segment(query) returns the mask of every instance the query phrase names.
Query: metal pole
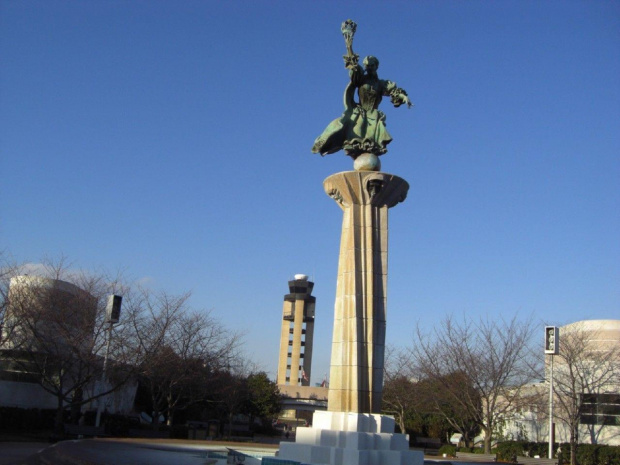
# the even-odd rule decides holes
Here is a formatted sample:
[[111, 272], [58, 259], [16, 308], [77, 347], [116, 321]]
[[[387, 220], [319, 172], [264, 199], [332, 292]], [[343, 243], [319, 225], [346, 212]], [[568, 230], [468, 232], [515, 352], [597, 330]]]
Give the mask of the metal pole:
[[[108, 336], [106, 344], [106, 348], [101, 378], [99, 386], [99, 394], [103, 390], [103, 386], [106, 378], [106, 371], [109, 354], [112, 327], [114, 323], [111, 321], [109, 321]], [[98, 398], [98, 405], [95, 426], [98, 427], [100, 426], [100, 422], [103, 406], [104, 401], [107, 395]]]
[[553, 398], [553, 370], [554, 356], [555, 355], [551, 354], [550, 375], [550, 380], [549, 403], [549, 443], [548, 458], [553, 460]]

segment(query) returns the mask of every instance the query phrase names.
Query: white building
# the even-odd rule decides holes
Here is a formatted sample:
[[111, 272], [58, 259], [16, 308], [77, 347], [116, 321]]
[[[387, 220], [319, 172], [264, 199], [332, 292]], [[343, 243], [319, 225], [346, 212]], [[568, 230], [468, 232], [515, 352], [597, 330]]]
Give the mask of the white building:
[[[48, 360], [71, 358], [63, 365], [65, 383], [69, 388], [72, 381], [71, 370], [79, 369], [81, 362], [94, 366], [93, 371], [97, 372], [103, 361], [94, 349], [93, 343], [97, 305], [97, 301], [92, 295], [75, 285], [64, 281], [34, 276], [17, 276], [10, 279], [7, 307], [4, 319], [0, 323], [0, 406], [7, 407], [49, 409], [57, 409], [59, 398], [42, 387], [42, 369], [58, 370], [58, 363], [48, 363]], [[134, 381], [106, 398], [106, 409], [111, 413], [132, 411], [137, 385]], [[82, 386], [87, 398], [91, 396], [96, 383], [89, 383]], [[79, 360], [68, 355], [81, 352], [85, 358], [74, 364], [70, 360]], [[85, 409], [97, 407], [85, 405]]]
[[[560, 345], [560, 352], [553, 360], [555, 443], [570, 442], [571, 421], [577, 426], [577, 441], [581, 443], [620, 445], [620, 320], [584, 320], [561, 327], [559, 331]], [[523, 396], [524, 400], [510, 418], [505, 418], [503, 434], [506, 439], [545, 442], [549, 440], [549, 399], [551, 372], [550, 354], [545, 359], [545, 378], [543, 382], [527, 386]]]

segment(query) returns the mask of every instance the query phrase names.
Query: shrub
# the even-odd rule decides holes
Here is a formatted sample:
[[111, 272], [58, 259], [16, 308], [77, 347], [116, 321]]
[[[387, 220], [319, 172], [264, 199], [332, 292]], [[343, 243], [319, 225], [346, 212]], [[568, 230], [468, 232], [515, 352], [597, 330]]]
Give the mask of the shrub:
[[468, 453], [472, 453], [472, 448], [466, 447], [461, 447], [457, 450], [460, 452]]
[[588, 444], [580, 444], [577, 448], [577, 463], [580, 465], [597, 465], [597, 450], [600, 446]]
[[529, 443], [524, 444], [524, 454], [529, 457], [533, 457], [538, 456], [545, 459], [548, 455], [548, 443], [527, 442]]
[[598, 451], [598, 465], [620, 465], [620, 446], [601, 446]]
[[502, 461], [509, 462], [513, 463], [517, 461], [517, 456], [524, 456], [523, 443], [520, 442], [508, 441], [497, 445], [497, 460]]
[[186, 425], [173, 425], [170, 429], [170, 438], [175, 439], [188, 439], [189, 435], [189, 427]]
[[55, 410], [27, 409], [12, 407], [0, 407], [0, 428], [15, 431], [28, 431], [54, 428]]
[[[484, 448], [482, 447], [474, 447], [472, 450], [473, 453], [478, 454], [484, 454]], [[492, 453], [496, 453], [496, 451], [492, 451]]]
[[132, 417], [119, 414], [109, 414], [105, 413], [102, 418], [102, 423], [104, 424], [106, 433], [107, 433], [113, 436], [124, 437], [129, 436], [129, 430], [140, 426], [139, 420], [135, 417]]
[[445, 454], [448, 456], [452, 457], [456, 456], [456, 447], [452, 445], [443, 445], [439, 450], [439, 454], [441, 455]]
[[568, 443], [562, 443], [558, 448], [556, 453], [558, 460], [558, 464], [561, 465], [570, 463], [570, 444]]

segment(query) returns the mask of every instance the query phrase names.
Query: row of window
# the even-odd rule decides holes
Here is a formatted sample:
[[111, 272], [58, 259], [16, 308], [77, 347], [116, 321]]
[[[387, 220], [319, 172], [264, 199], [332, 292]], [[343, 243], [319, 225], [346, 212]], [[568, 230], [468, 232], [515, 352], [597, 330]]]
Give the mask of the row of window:
[[580, 423], [590, 425], [607, 425], [620, 426], [620, 394], [583, 394], [581, 397], [581, 410]]
[[586, 425], [597, 425], [616, 426], [620, 426], [620, 416], [610, 415], [581, 415], [580, 419], [580, 423]]

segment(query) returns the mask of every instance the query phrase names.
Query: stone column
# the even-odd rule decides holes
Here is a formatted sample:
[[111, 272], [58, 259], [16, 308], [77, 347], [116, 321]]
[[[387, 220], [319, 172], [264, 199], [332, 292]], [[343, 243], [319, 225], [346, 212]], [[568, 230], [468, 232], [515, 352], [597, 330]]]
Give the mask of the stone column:
[[396, 176], [379, 172], [355, 171], [335, 174], [324, 180], [325, 190], [344, 210], [339, 263], [332, 349], [330, 384], [328, 396], [328, 411], [314, 411], [312, 427], [297, 427], [295, 443], [285, 442], [280, 444], [279, 459], [291, 464], [370, 465], [423, 465], [424, 457], [422, 451], [410, 451], [406, 435], [394, 433], [394, 417], [380, 415], [383, 380], [384, 351], [386, 322], [388, 209], [405, 200], [409, 187], [407, 182]]
[[410, 185], [401, 178], [387, 173], [363, 171], [335, 173], [324, 181], [324, 187], [327, 194], [335, 200], [344, 211], [339, 261], [328, 400], [328, 410], [334, 412], [380, 413], [381, 409], [386, 321], [388, 236], [388, 209], [405, 200]]

